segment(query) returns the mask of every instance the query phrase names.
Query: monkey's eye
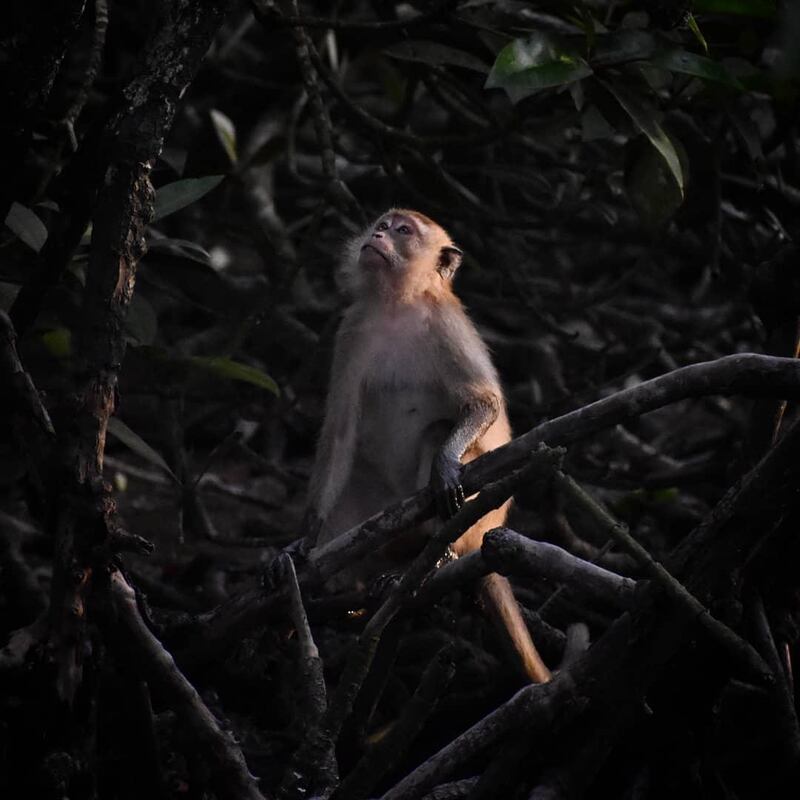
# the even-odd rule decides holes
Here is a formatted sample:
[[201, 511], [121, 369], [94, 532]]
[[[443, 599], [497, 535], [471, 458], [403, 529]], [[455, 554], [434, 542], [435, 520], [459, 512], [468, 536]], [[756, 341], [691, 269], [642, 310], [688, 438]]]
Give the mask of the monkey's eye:
[[400, 233], [407, 235], [411, 234], [412, 232], [411, 228], [407, 225], [403, 224], [404, 225], [400, 225], [397, 229]]
[[387, 222], [386, 221], [382, 221], [376, 226], [376, 230], [380, 231], [387, 230], [389, 226]]

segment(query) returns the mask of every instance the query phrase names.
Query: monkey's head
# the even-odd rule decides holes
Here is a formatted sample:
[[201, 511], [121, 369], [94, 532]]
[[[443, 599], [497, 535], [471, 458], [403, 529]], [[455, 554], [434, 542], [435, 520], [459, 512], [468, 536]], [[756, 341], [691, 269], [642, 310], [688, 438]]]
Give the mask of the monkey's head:
[[461, 262], [462, 254], [442, 227], [420, 212], [404, 209], [391, 209], [383, 214], [357, 238], [349, 244], [345, 267], [357, 284], [351, 288], [364, 290], [375, 289], [405, 295], [449, 289], [453, 276]]

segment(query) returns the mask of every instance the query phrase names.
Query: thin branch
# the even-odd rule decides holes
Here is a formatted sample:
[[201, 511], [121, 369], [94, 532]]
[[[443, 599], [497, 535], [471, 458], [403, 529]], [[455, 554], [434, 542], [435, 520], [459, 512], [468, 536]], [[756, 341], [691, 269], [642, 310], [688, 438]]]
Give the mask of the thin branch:
[[335, 18], [324, 18], [295, 14], [290, 16], [279, 14], [268, 0], [252, 0], [253, 12], [258, 21], [270, 28], [278, 25], [360, 33], [392, 31], [401, 31], [435, 19], [451, 5], [455, 5], [454, 0], [436, 0], [428, 10], [409, 18], [396, 20], [378, 21], [345, 21]]
[[[297, 634], [299, 648], [298, 683], [302, 694], [299, 705], [299, 722], [303, 740], [308, 736], [308, 732], [318, 728], [327, 707], [327, 696], [322, 663], [310, 629], [293, 561], [288, 554], [282, 554], [276, 561], [275, 568], [284, 570], [289, 602], [289, 614]], [[339, 780], [334, 749], [322, 742], [322, 747], [315, 751], [301, 746], [290, 760], [278, 794], [278, 798], [304, 798], [310, 795], [327, 794]]]
[[75, 125], [87, 101], [90, 90], [93, 85], [102, 62], [103, 51], [105, 46], [106, 36], [109, 21], [107, 0], [94, 0], [94, 26], [89, 58], [84, 73], [81, 84], [71, 105], [60, 122], [65, 126], [72, 150], [77, 151], [78, 143], [75, 131]]
[[753, 646], [739, 636], [729, 627], [711, 615], [710, 611], [658, 562], [629, 533], [626, 525], [615, 519], [609, 512], [570, 477], [560, 472], [556, 474], [556, 485], [567, 497], [592, 518], [599, 529], [632, 555], [670, 598], [683, 608], [689, 617], [697, 622], [740, 666], [752, 680], [762, 683], [772, 681], [772, 672]]
[[132, 657], [138, 661], [148, 680], [163, 692], [167, 703], [173, 708], [209, 765], [211, 772], [211, 780], [215, 793], [224, 800], [265, 800], [257, 787], [257, 779], [250, 774], [241, 751], [231, 734], [223, 731], [194, 688], [178, 669], [172, 657], [146, 626], [138, 610], [135, 593], [120, 572], [113, 572], [110, 578], [113, 605], [121, 628], [125, 635], [118, 646], [123, 650], [123, 657]]
[[446, 647], [429, 663], [414, 694], [404, 708], [400, 718], [396, 720], [387, 734], [368, 750], [334, 793], [331, 799], [361, 800], [367, 796], [384, 776], [395, 767], [434, 710], [455, 672], [452, 655]]

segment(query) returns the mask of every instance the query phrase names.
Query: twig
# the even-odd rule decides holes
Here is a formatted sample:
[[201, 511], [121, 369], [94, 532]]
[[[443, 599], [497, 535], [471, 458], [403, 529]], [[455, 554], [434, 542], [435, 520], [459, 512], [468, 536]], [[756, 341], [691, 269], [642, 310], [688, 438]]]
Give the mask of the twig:
[[113, 606], [125, 635], [119, 646], [124, 650], [130, 648], [130, 653], [140, 664], [148, 679], [163, 692], [169, 703], [181, 719], [211, 768], [211, 781], [216, 795], [229, 800], [263, 800], [263, 796], [257, 787], [257, 779], [249, 773], [243, 756], [232, 735], [223, 731], [194, 688], [178, 669], [172, 657], [146, 626], [139, 612], [134, 591], [119, 572], [114, 571], [110, 578]]
[[460, 766], [473, 760], [482, 752], [502, 738], [508, 731], [521, 726], [526, 726], [526, 736], [531, 737], [552, 730], [554, 720], [557, 714], [562, 725], [572, 719], [583, 705], [567, 672], [557, 674], [551, 682], [540, 684], [532, 684], [519, 691], [508, 701], [474, 725], [420, 765], [382, 796], [381, 800], [415, 800], [427, 790], [439, 783]]
[[5, 374], [7, 383], [14, 397], [16, 408], [28, 415], [40, 430], [49, 437], [53, 437], [55, 433], [50, 417], [30, 376], [25, 370], [20, 359], [16, 345], [16, 333], [10, 318], [4, 311], [0, 310], [0, 374]]
[[386, 735], [367, 751], [332, 796], [330, 800], [360, 800], [367, 797], [383, 776], [396, 766], [433, 711], [455, 672], [452, 655], [446, 647], [429, 663], [412, 698], [405, 706], [402, 714]]
[[800, 728], [790, 681], [783, 668], [761, 595], [756, 593], [751, 602], [751, 608], [755, 629], [755, 639], [760, 651], [767, 661], [777, 679], [772, 693], [779, 732], [777, 740], [781, 742], [783, 751], [788, 763], [793, 764], [800, 764]]
[[436, 570], [434, 574], [425, 581], [413, 598], [412, 606], [416, 608], [425, 608], [430, 606], [445, 594], [475, 582], [481, 577], [493, 571], [482, 555], [480, 550], [476, 550], [461, 557], [453, 560]]
[[454, 0], [436, 0], [428, 10], [406, 19], [379, 21], [345, 21], [335, 18], [324, 18], [309, 16], [300, 16], [296, 13], [292, 16], [278, 14], [275, 9], [270, 7], [269, 0], [252, 0], [253, 12], [258, 20], [269, 27], [276, 24], [294, 27], [317, 28], [328, 30], [364, 33], [403, 30], [434, 19], [442, 13], [449, 6], [454, 4]]
[[658, 562], [629, 534], [627, 526], [617, 520], [569, 476], [559, 471], [556, 476], [556, 486], [573, 502], [593, 519], [600, 529], [633, 556], [669, 597], [681, 607], [722, 647], [730, 654], [750, 678], [760, 683], [772, 681], [772, 672], [752, 645], [740, 637], [729, 627], [711, 615], [710, 611]]
[[[319, 725], [327, 706], [327, 697], [322, 663], [309, 626], [293, 561], [288, 554], [282, 554], [276, 561], [275, 568], [285, 572], [284, 583], [288, 586], [289, 613], [298, 638], [300, 660], [298, 681], [302, 694], [299, 706], [300, 727], [303, 739]], [[284, 776], [278, 797], [284, 799], [304, 797], [328, 793], [339, 780], [334, 750], [328, 746], [316, 751], [300, 747], [291, 759]]]
[[94, 0], [94, 27], [89, 59], [79, 88], [72, 103], [60, 122], [65, 126], [73, 152], [77, 151], [78, 143], [75, 131], [75, 124], [85, 105], [101, 64], [108, 25], [108, 11], [107, 0]]
[[276, 591], [272, 586], [244, 592], [210, 611], [199, 615], [187, 626], [179, 626], [168, 634], [167, 642], [175, 650], [178, 663], [195, 667], [204, 665], [226, 653], [242, 636], [266, 623], [268, 612], [286, 603], [286, 590], [282, 586]]

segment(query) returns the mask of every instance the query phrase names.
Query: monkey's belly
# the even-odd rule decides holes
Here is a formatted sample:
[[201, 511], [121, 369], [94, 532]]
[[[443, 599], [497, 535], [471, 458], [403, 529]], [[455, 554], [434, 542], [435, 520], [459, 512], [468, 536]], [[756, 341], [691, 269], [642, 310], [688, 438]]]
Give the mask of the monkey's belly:
[[391, 495], [386, 502], [393, 502], [427, 485], [433, 458], [452, 428], [454, 419], [453, 409], [441, 397], [441, 389], [424, 387], [395, 387], [368, 389], [363, 398], [363, 407], [357, 434], [357, 458], [371, 469], [382, 486], [388, 487]]
[[453, 418], [451, 409], [441, 401], [432, 387], [401, 387], [379, 388], [371, 387], [366, 390], [362, 400], [362, 413], [358, 421], [355, 456], [345, 486], [327, 517], [324, 531], [319, 541], [323, 543], [332, 539], [395, 502], [404, 498], [427, 485], [433, 458], [452, 428]]

